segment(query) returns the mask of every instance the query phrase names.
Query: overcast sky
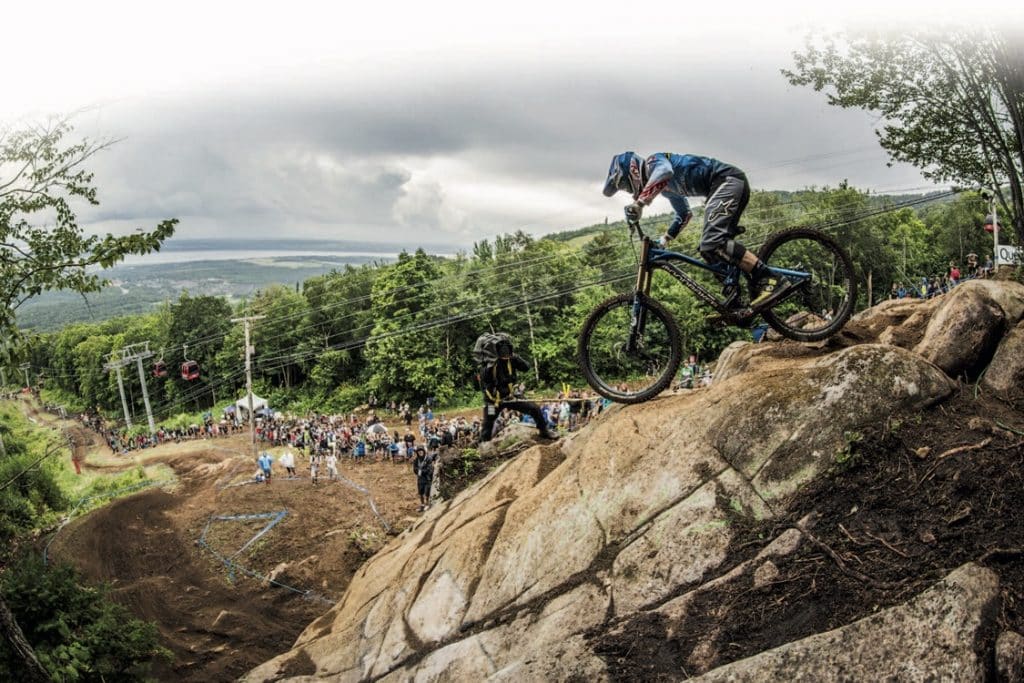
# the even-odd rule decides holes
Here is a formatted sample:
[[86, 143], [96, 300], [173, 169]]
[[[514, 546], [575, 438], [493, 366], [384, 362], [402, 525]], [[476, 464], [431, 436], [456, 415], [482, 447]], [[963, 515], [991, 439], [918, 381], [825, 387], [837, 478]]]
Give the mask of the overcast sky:
[[881, 191], [921, 191], [928, 185], [914, 168], [888, 166], [872, 132], [879, 122], [864, 112], [827, 107], [823, 95], [789, 85], [781, 75], [808, 32], [854, 25], [888, 26], [915, 21], [975, 23], [992, 19], [1020, 22], [1020, 2], [866, 0], [845, 11], [829, 0], [750, 2], [487, 3], [295, 2], [56, 3], [43, 1], [0, 9], [4, 89], [0, 119], [7, 124], [78, 110], [77, 132], [120, 139], [93, 162], [102, 206], [82, 209], [79, 218], [93, 230], [122, 232], [177, 216], [180, 237], [304, 237], [462, 244], [519, 228], [536, 235], [620, 217], [626, 197], [604, 198], [600, 191], [611, 155], [625, 150], [686, 152], [718, 157], [746, 170], [754, 189], [796, 189], [840, 183]]

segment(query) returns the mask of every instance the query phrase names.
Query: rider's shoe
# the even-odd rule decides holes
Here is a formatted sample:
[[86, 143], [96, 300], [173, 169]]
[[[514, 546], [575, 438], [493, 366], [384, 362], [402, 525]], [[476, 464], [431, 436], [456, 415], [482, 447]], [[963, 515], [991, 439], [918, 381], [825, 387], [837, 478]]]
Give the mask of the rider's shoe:
[[789, 292], [796, 285], [791, 280], [783, 276], [779, 276], [769, 275], [760, 281], [760, 292], [750, 303], [750, 307], [755, 310], [760, 310], [768, 307], [778, 301], [781, 297]]

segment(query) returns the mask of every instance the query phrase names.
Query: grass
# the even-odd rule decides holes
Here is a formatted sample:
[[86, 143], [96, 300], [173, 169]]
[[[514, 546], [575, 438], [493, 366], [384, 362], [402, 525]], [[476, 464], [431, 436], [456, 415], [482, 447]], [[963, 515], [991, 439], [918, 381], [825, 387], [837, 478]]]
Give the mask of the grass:
[[[88, 461], [96, 465], [124, 465], [130, 468], [107, 472], [100, 470], [83, 468], [81, 475], [76, 474], [71, 458], [71, 453], [60, 430], [43, 421], [33, 422], [24, 415], [16, 403], [2, 402], [0, 406], [0, 418], [10, 430], [13, 437], [28, 446], [32, 452], [41, 455], [48, 449], [56, 447], [55, 452], [48, 458], [45, 466], [53, 475], [57, 485], [68, 501], [69, 510], [82, 499], [91, 497], [97, 500], [86, 504], [86, 510], [106, 503], [116, 497], [119, 490], [149, 481], [159, 481], [174, 478], [173, 470], [165, 464], [146, 464], [138, 459], [129, 460], [123, 456], [113, 456], [104, 448], [94, 449], [85, 455]], [[45, 517], [56, 517], [56, 512]]]

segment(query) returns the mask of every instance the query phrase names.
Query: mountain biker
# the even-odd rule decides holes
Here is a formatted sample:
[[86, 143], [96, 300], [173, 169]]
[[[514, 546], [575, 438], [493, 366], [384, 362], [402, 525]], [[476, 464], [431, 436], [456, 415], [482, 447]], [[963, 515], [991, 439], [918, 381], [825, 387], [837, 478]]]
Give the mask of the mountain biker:
[[758, 257], [733, 238], [739, 233], [739, 219], [749, 200], [750, 189], [746, 176], [740, 169], [713, 158], [686, 154], [656, 153], [644, 159], [634, 152], [628, 151], [613, 157], [603, 191], [608, 198], [621, 189], [630, 194], [635, 202], [625, 207], [626, 219], [638, 223], [645, 207], [663, 193], [676, 213], [666, 232], [657, 242], [663, 249], [693, 218], [687, 197], [705, 197], [705, 221], [699, 249], [702, 258], [709, 264], [724, 262], [738, 267], [750, 275], [759, 292], [750, 303], [751, 308], [761, 307], [777, 299], [793, 285], [787, 278], [775, 277]]

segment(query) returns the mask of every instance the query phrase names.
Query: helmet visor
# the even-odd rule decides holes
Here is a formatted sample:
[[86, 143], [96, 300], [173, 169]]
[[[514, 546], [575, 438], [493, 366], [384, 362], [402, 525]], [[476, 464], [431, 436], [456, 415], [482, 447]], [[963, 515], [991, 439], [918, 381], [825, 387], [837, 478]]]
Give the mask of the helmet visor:
[[628, 170], [628, 166], [623, 169], [622, 159], [623, 155], [618, 155], [613, 158], [603, 190], [604, 196], [610, 197], [621, 190], [633, 195], [633, 190]]

